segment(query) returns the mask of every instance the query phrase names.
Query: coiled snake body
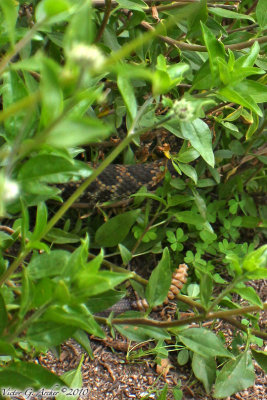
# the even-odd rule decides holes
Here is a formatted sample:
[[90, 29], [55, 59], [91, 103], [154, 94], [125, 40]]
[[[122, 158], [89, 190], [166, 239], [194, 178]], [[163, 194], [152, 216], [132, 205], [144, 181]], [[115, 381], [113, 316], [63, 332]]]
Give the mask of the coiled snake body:
[[[138, 191], [142, 186], [146, 186], [148, 190], [155, 190], [162, 181], [167, 170], [171, 172], [171, 174], [177, 174], [170, 160], [164, 159], [142, 164], [130, 165], [110, 164], [95, 180], [87, 189], [80, 198], [79, 201], [80, 202], [91, 207], [96, 205], [99, 201], [101, 203], [112, 200], [119, 200], [127, 198]], [[66, 184], [60, 185], [63, 199], [69, 196], [79, 185], [81, 181], [71, 181]]]

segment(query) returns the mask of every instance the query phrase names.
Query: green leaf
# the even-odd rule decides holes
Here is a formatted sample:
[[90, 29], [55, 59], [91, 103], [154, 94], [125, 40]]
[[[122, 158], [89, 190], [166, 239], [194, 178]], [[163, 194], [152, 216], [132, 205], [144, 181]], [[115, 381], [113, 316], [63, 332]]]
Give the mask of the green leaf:
[[[61, 375], [60, 379], [61, 378], [71, 390], [74, 389], [73, 393], [75, 393], [75, 389], [78, 388], [82, 388], [83, 383], [81, 370], [83, 361], [84, 359], [84, 353], [81, 357], [79, 364], [76, 369], [69, 371], [68, 371]], [[67, 395], [61, 392], [56, 396], [56, 400], [66, 400], [70, 399], [77, 400], [79, 396], [79, 394], [73, 396]]]
[[239, 20], [240, 19], [245, 19], [255, 22], [254, 18], [249, 15], [238, 13], [235, 12], [230, 10], [220, 8], [216, 8], [208, 7], [209, 13], [210, 13], [223, 18]]
[[158, 395], [157, 400], [167, 400], [168, 389], [168, 385], [166, 383], [163, 388], [160, 392], [159, 397]]
[[150, 306], [151, 307], [155, 307], [162, 304], [167, 296], [171, 283], [170, 255], [169, 254], [168, 248], [164, 248], [162, 257], [156, 268], [152, 272], [147, 285], [146, 290], [146, 298]]
[[72, 15], [65, 33], [63, 40], [65, 50], [71, 49], [75, 44], [80, 43], [86, 43], [87, 45], [93, 43], [95, 35], [95, 29], [93, 17], [93, 10], [91, 1], [84, 1], [74, 2], [78, 4], [77, 5]]
[[48, 348], [59, 345], [65, 341], [73, 335], [77, 328], [73, 326], [68, 326], [55, 322], [46, 321], [40, 320], [41, 321], [34, 322], [30, 325], [27, 331], [26, 337], [31, 344], [36, 347], [44, 347]]
[[122, 259], [124, 265], [128, 264], [132, 258], [132, 254], [126, 247], [121, 244], [118, 245], [119, 249]]
[[94, 356], [91, 347], [89, 338], [87, 334], [82, 330], [77, 330], [72, 336], [84, 349], [86, 351], [92, 361], [94, 358]]
[[257, 103], [262, 103], [267, 102], [267, 86], [255, 81], [247, 79], [242, 82], [239, 83], [238, 88], [242, 91], [243, 95], [245, 93], [249, 93], [249, 96]]
[[125, 8], [131, 10], [141, 11], [148, 8], [148, 6], [144, 1], [140, 0], [118, 0], [117, 3], [119, 4], [120, 8]]
[[266, 28], [267, 24], [267, 5], [265, 0], [259, 0], [256, 9], [256, 15], [257, 21], [261, 28], [262, 29]]
[[75, 295], [77, 299], [82, 298], [84, 299], [98, 294], [103, 293], [111, 289], [114, 289], [118, 285], [128, 279], [132, 278], [133, 274], [131, 272], [127, 273], [119, 273], [108, 271], [101, 271], [97, 274], [93, 274], [88, 271], [80, 271], [75, 278], [75, 291], [73, 291], [73, 295]]
[[18, 12], [19, 8], [17, 3], [13, 0], [1, 0], [0, 6], [2, 10], [7, 28], [9, 37], [12, 44], [13, 46], [15, 42], [16, 28], [16, 23], [18, 15]]
[[141, 325], [142, 326], [134, 325], [136, 326], [130, 325], [115, 325], [115, 327], [122, 335], [127, 337], [129, 339], [137, 342], [141, 342], [146, 341], [151, 339], [156, 340], [161, 340], [159, 339], [168, 340], [172, 337], [166, 332], [168, 331], [165, 330], [160, 328], [154, 327], [148, 327]]
[[182, 172], [193, 180], [194, 183], [197, 184], [198, 178], [197, 173], [194, 167], [190, 166], [192, 165], [184, 164], [179, 162], [178, 165]]
[[77, 243], [80, 242], [80, 239], [79, 235], [69, 232], [67, 232], [61, 229], [57, 228], [52, 228], [45, 236], [45, 240], [46, 240], [52, 243], [57, 244]]
[[229, 101], [239, 104], [253, 111], [261, 117], [262, 116], [262, 112], [261, 110], [253, 99], [247, 92], [245, 96], [244, 95], [239, 93], [239, 87], [240, 85], [240, 92], [242, 89], [242, 82], [238, 85], [233, 87], [228, 86], [220, 89], [217, 91]]
[[224, 59], [225, 57], [225, 52], [224, 47], [222, 43], [218, 41], [211, 31], [201, 22], [202, 33], [203, 35], [204, 41], [208, 51], [210, 68], [213, 76], [213, 78], [215, 78], [217, 73], [218, 68], [217, 65], [217, 58], [221, 58]]
[[260, 46], [258, 42], [256, 41], [255, 41], [248, 53], [240, 57], [236, 60], [235, 59], [234, 68], [235, 69], [242, 67], [252, 67], [257, 59], [258, 55], [260, 51]]
[[95, 237], [96, 242], [100, 245], [104, 247], [112, 247], [122, 242], [129, 232], [132, 226], [135, 222], [141, 210], [132, 210], [116, 216], [112, 218], [98, 228]]
[[63, 95], [60, 83], [61, 70], [59, 66], [51, 59], [44, 57], [42, 61], [41, 82], [40, 88], [41, 88], [42, 107], [41, 118], [40, 123], [42, 127], [46, 126], [56, 119], [61, 113], [63, 109]]
[[46, 13], [47, 17], [51, 17], [59, 14], [69, 10], [69, 9], [71, 5], [67, 0], [57, 0], [56, 2], [52, 0], [43, 0], [43, 6]]
[[49, 307], [43, 316], [44, 320], [62, 324], [69, 326], [78, 328], [84, 330], [89, 333], [97, 336], [101, 338], [105, 338], [105, 335], [101, 328], [94, 319], [90, 312], [88, 310], [85, 305], [80, 304], [76, 306], [66, 306], [68, 305], [60, 306], [53, 306]]
[[17, 356], [16, 351], [12, 344], [5, 342], [7, 341], [1, 340], [0, 341], [0, 356], [10, 356], [15, 357]]
[[261, 300], [253, 287], [238, 287], [233, 290], [233, 291], [238, 294], [244, 299], [250, 302], [250, 304], [254, 304], [260, 307], [263, 307]]
[[8, 321], [8, 317], [5, 303], [4, 299], [0, 291], [0, 335], [2, 334], [5, 329], [6, 325]]
[[[95, 143], [103, 140], [109, 136], [111, 132], [111, 127], [105, 124], [101, 121], [97, 119], [84, 117], [85, 118], [67, 119], [65, 118], [62, 122], [58, 123], [52, 131], [46, 136], [45, 142], [50, 145], [54, 146], [58, 148], [67, 148], [91, 143]], [[75, 132], [75, 135], [72, 133]]]
[[243, 262], [243, 269], [246, 271], [251, 271], [255, 272], [258, 268], [263, 268], [267, 266], [267, 244], [266, 244], [246, 255]]
[[214, 156], [212, 148], [211, 132], [208, 126], [205, 122], [200, 119], [197, 119], [192, 122], [181, 122], [181, 129], [182, 135], [185, 139], [189, 140], [193, 148], [199, 152], [202, 157], [210, 166], [214, 167]]
[[186, 364], [187, 364], [187, 363], [189, 359], [189, 351], [186, 349], [184, 349], [180, 351], [179, 350], [177, 360], [178, 364], [182, 366]]
[[39, 254], [34, 256], [30, 262], [27, 268], [29, 278], [34, 280], [35, 279], [39, 279], [44, 277], [48, 277], [59, 276], [63, 273], [66, 266], [68, 262], [70, 255], [67, 251], [61, 250], [54, 250], [47, 254]]
[[193, 371], [195, 375], [203, 384], [207, 394], [208, 393], [209, 393], [215, 380], [216, 376], [216, 363], [214, 357], [205, 357], [200, 355], [196, 353], [193, 354], [192, 367]]
[[77, 171], [77, 167], [70, 161], [66, 160], [65, 158], [52, 155], [41, 154], [37, 156], [32, 158], [31, 158], [25, 163], [21, 166], [18, 176], [19, 180], [23, 183], [28, 181], [32, 181], [36, 180], [44, 182], [54, 183], [58, 183], [63, 181], [66, 176], [64, 173], [73, 173]]
[[207, 273], [203, 273], [205, 274], [201, 274], [200, 287], [200, 294], [201, 304], [206, 308], [208, 307], [211, 301], [212, 294], [213, 288], [213, 282], [211, 276]]
[[252, 349], [252, 354], [254, 358], [261, 368], [267, 373], [267, 352], [265, 351], [260, 351]]
[[127, 109], [133, 121], [135, 117], [137, 112], [137, 105], [133, 87], [130, 82], [129, 78], [126, 77], [121, 74], [119, 74], [117, 80], [118, 87], [125, 103]]
[[105, 310], [115, 304], [123, 298], [124, 298], [126, 293], [123, 291], [110, 290], [106, 292], [105, 292], [100, 295], [93, 296], [86, 300], [86, 305], [92, 314], [93, 313], [100, 312], [104, 310]]
[[255, 375], [250, 353], [249, 354], [248, 350], [234, 359], [227, 362], [219, 373], [216, 380], [215, 384], [214, 397], [219, 398], [224, 398], [233, 394], [241, 391], [253, 385], [255, 379]]
[[37, 207], [36, 220], [34, 231], [32, 236], [31, 237], [31, 241], [39, 240], [42, 236], [42, 234], [45, 229], [47, 221], [47, 208], [45, 203], [44, 202], [40, 202]]
[[29, 308], [32, 298], [31, 287], [27, 269], [23, 267], [22, 272], [22, 285], [21, 292], [20, 305], [19, 316], [22, 320]]
[[[5, 387], [9, 386], [24, 389], [30, 387], [35, 389], [44, 388], [50, 389], [52, 387], [56, 385], [64, 386], [64, 382], [58, 376], [51, 372], [47, 369], [38, 364], [31, 362], [21, 361], [23, 362], [16, 362], [8, 366], [4, 371], [0, 371], [0, 386]], [[4, 383], [3, 381], [3, 373], [8, 372], [11, 374]], [[19, 385], [17, 385], [17, 382], [13, 380], [17, 373]], [[25, 380], [23, 385], [23, 376]]]
[[232, 357], [231, 353], [226, 350], [221, 342], [214, 333], [203, 328], [190, 328], [179, 333], [178, 336], [180, 341], [191, 350], [196, 353], [204, 357], [213, 357], [217, 356], [226, 357]]
[[188, 211], [182, 211], [180, 212], [175, 214], [175, 216], [179, 222], [183, 223], [190, 224], [198, 226], [198, 225], [202, 225], [206, 222], [205, 221], [202, 216], [194, 212]]

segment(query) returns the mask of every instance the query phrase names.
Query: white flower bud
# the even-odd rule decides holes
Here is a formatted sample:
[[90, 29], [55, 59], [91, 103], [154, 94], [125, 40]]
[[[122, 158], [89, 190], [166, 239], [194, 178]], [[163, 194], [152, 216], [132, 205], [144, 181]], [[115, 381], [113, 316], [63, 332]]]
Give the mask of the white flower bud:
[[19, 186], [17, 182], [6, 178], [3, 183], [2, 186], [2, 197], [3, 201], [8, 202], [14, 200], [19, 194]]
[[194, 109], [189, 101], [183, 99], [181, 100], [175, 100], [173, 104], [172, 110], [175, 115], [182, 121], [188, 121], [192, 119], [194, 115]]
[[83, 66], [86, 66], [95, 70], [101, 68], [105, 61], [105, 57], [102, 53], [99, 48], [94, 45], [88, 46], [84, 44], [80, 43], [80, 44], [73, 45], [75, 46], [70, 50], [69, 57], [75, 62]]

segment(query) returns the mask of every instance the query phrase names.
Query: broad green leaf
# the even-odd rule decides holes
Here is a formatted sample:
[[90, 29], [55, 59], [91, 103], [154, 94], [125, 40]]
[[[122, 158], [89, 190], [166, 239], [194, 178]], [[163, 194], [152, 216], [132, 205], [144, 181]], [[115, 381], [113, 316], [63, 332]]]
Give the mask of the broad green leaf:
[[169, 254], [168, 248], [165, 248], [161, 259], [156, 267], [152, 272], [147, 285], [146, 290], [146, 298], [151, 308], [162, 304], [167, 296], [171, 283], [170, 255]]
[[0, 356], [10, 356], [15, 357], [17, 356], [16, 351], [12, 344], [9, 343], [3, 340], [0, 340]]
[[202, 157], [210, 166], [214, 167], [214, 156], [212, 148], [211, 132], [208, 126], [205, 122], [200, 119], [197, 119], [192, 122], [181, 122], [181, 129], [182, 135], [185, 139], [189, 140], [193, 148], [199, 152]]
[[67, 232], [61, 229], [57, 228], [52, 228], [45, 236], [45, 240], [46, 240], [55, 244], [59, 244], [76, 243], [80, 242], [80, 238], [79, 235], [75, 234], [76, 233]]
[[148, 8], [148, 6], [144, 1], [140, 0], [118, 0], [118, 5], [119, 3], [120, 8], [125, 8], [131, 10], [141, 11]]
[[234, 359], [227, 362], [219, 373], [216, 380], [215, 384], [214, 397], [219, 398], [224, 398], [242, 390], [246, 389], [254, 384], [255, 375], [250, 353], [247, 351]]
[[93, 296], [86, 300], [86, 305], [89, 309], [91, 313], [94, 313], [99, 312], [105, 310], [118, 302], [123, 298], [125, 297], [126, 293], [123, 291], [110, 290], [106, 292], [105, 292], [100, 295]]
[[8, 317], [5, 303], [4, 299], [0, 291], [0, 335], [2, 334], [5, 329], [6, 325], [8, 321]]
[[[44, 277], [37, 282], [32, 291], [32, 302], [31, 304], [32, 308], [37, 308], [42, 306], [50, 302], [51, 301], [53, 301], [53, 297], [55, 296], [54, 301], [56, 297], [56, 294], [55, 292], [58, 288], [59, 283], [60, 282], [56, 283], [49, 278], [48, 277]], [[66, 302], [67, 301], [67, 297], [65, 297]]]
[[200, 294], [201, 304], [206, 308], [208, 307], [212, 299], [211, 300], [213, 288], [213, 282], [211, 276], [207, 273], [203, 274], [201, 274], [200, 287]]
[[47, 208], [45, 203], [43, 202], [42, 202], [38, 204], [37, 208], [36, 217], [36, 221], [34, 231], [32, 236], [31, 237], [31, 241], [38, 240], [42, 237], [42, 233], [44, 230], [46, 226], [47, 220]]
[[254, 18], [249, 15], [239, 13], [229, 10], [220, 8], [216, 8], [208, 7], [209, 13], [210, 13], [223, 18], [239, 20], [240, 19], [245, 19], [255, 22]]
[[38, 254], [33, 257], [29, 264], [27, 268], [28, 275], [30, 279], [39, 279], [44, 277], [48, 277], [59, 276], [63, 273], [66, 266], [68, 262], [70, 255], [71, 254], [64, 250], [54, 250], [47, 254]]
[[97, 274], [92, 274], [88, 271], [81, 271], [75, 278], [75, 290], [73, 290], [73, 295], [75, 295], [77, 299], [81, 298], [85, 299], [89, 297], [94, 296], [107, 291], [114, 288], [118, 285], [127, 280], [133, 277], [133, 275], [131, 272], [127, 273], [118, 273], [110, 271], [101, 271]]
[[263, 306], [260, 298], [253, 287], [238, 287], [233, 290], [233, 291], [238, 294], [245, 300], [246, 300], [250, 302], [250, 304], [254, 304], [260, 307], [262, 307]]
[[267, 266], [267, 245], [264, 245], [250, 253], [245, 256], [243, 263], [243, 269], [246, 271], [251, 271], [255, 272], [258, 268], [264, 267], [263, 268]]
[[259, 0], [256, 9], [256, 15], [257, 21], [261, 28], [262, 29], [266, 28], [267, 24], [267, 5], [266, 0]]
[[193, 354], [192, 367], [193, 371], [195, 375], [203, 384], [207, 393], [209, 393], [215, 380], [216, 376], [216, 363], [214, 357], [205, 357], [200, 355], [196, 353]]
[[121, 74], [119, 74], [117, 80], [118, 87], [125, 103], [127, 109], [133, 121], [135, 117], [137, 112], [137, 105], [133, 87], [131, 84], [130, 79], [126, 77]]
[[129, 262], [132, 258], [132, 254], [126, 247], [121, 244], [118, 245], [119, 249], [122, 259], [124, 265], [128, 264]]
[[217, 73], [217, 65], [216, 61], [218, 57], [224, 59], [225, 57], [225, 52], [223, 44], [216, 39], [216, 38], [210, 30], [201, 22], [202, 33], [203, 35], [204, 41], [208, 51], [209, 59], [210, 66], [213, 77], [215, 77]]
[[[66, 383], [66, 384], [69, 388], [74, 389], [73, 393], [75, 393], [75, 389], [78, 388], [82, 388], [83, 381], [82, 376], [81, 370], [82, 364], [84, 360], [84, 353], [81, 357], [79, 364], [76, 369], [69, 371], [66, 372], [59, 377]], [[67, 399], [77, 400], [79, 396], [79, 394], [73, 396], [67, 395], [63, 394], [65, 393], [60, 392], [56, 397], [56, 400], [69, 400]]]
[[257, 103], [263, 103], [267, 102], [267, 86], [255, 81], [247, 79], [238, 84], [238, 88], [241, 89], [243, 94], [246, 92], [249, 93], [250, 97]]
[[96, 233], [95, 238], [96, 242], [101, 246], [106, 247], [112, 247], [122, 242], [129, 232], [132, 226], [135, 222], [141, 210], [137, 209], [139, 210], [134, 210], [123, 213], [112, 218], [99, 227]]
[[252, 46], [248, 53], [240, 57], [236, 60], [235, 59], [234, 67], [235, 69], [239, 67], [252, 67], [254, 64], [258, 56], [260, 50], [260, 46], [258, 42], [256, 40]]
[[2, 8], [2, 10], [7, 28], [9, 37], [12, 44], [13, 45], [14, 45], [16, 32], [16, 23], [18, 15], [18, 12], [19, 8], [17, 3], [13, 0], [1, 0], [0, 4], [0, 8]]
[[253, 99], [247, 92], [245, 96], [244, 95], [239, 93], [239, 84], [240, 86], [240, 90], [242, 90], [242, 82], [237, 85], [238, 86], [231, 87], [229, 86], [219, 89], [219, 93], [223, 96], [229, 101], [239, 104], [253, 111], [261, 117], [262, 116], [262, 112], [261, 110]]
[[[28, 93], [22, 78], [17, 71], [7, 71], [2, 75], [3, 81], [1, 91], [2, 96], [3, 110], [4, 110], [20, 101], [23, 98], [27, 97]], [[17, 136], [18, 132], [20, 132], [21, 126], [22, 121], [25, 121], [26, 112], [24, 109], [18, 108], [17, 112], [14, 115], [12, 114], [4, 119], [4, 124], [6, 131], [5, 135], [8, 142], [12, 142]], [[32, 109], [30, 109], [32, 115]], [[30, 119], [29, 114], [28, 117]]]
[[159, 340], [161, 339], [165, 340], [169, 340], [171, 337], [166, 330], [160, 328], [154, 327], [147, 327], [142, 325], [138, 326], [128, 325], [115, 325], [116, 329], [124, 336], [125, 336], [129, 339], [137, 342], [141, 342], [146, 341], [151, 339], [155, 340]]
[[252, 354], [254, 358], [261, 368], [267, 373], [267, 352], [265, 351], [260, 351], [252, 349]]
[[177, 156], [178, 157], [175, 157], [179, 162], [184, 163], [189, 163], [193, 161], [198, 158], [200, 154], [199, 153], [197, 150], [191, 147], [192, 148], [188, 148], [183, 151], [180, 150]]
[[179, 164], [178, 162], [179, 167], [183, 173], [192, 179], [195, 184], [197, 184], [198, 178], [197, 173], [195, 169], [195, 168], [190, 165], [179, 162]]
[[177, 359], [178, 364], [182, 366], [186, 364], [187, 364], [187, 363], [189, 359], [189, 351], [186, 349], [182, 349], [184, 350], [179, 351]]
[[94, 359], [94, 355], [92, 350], [91, 347], [89, 338], [87, 334], [82, 330], [77, 330], [72, 336], [76, 341], [77, 342], [82, 346], [89, 356], [92, 361]]
[[53, 121], [59, 116], [63, 109], [63, 95], [60, 83], [61, 68], [51, 59], [44, 57], [42, 61], [41, 82], [40, 88], [41, 90], [42, 105], [40, 121], [41, 127], [45, 127]]
[[[22, 390], [30, 387], [34, 389], [35, 381], [31, 376], [18, 372], [14, 371], [13, 371], [8, 368], [3, 369], [5, 370], [0, 370], [0, 387], [3, 388], [9, 387], [10, 388], [19, 389], [23, 389]], [[4, 397], [1, 398], [4, 399]]]
[[38, 347], [46, 346], [44, 347], [48, 348], [59, 345], [65, 341], [73, 335], [77, 328], [73, 326], [62, 324], [55, 322], [46, 321], [40, 320], [41, 321], [34, 322], [30, 325], [26, 335], [27, 340], [34, 346]]
[[92, 315], [88, 310], [85, 305], [81, 305], [74, 306], [66, 306], [68, 305], [60, 306], [53, 306], [49, 307], [43, 316], [43, 319], [47, 321], [58, 323], [68, 326], [75, 327], [84, 330], [90, 334], [92, 334], [102, 338], [106, 337], [101, 328], [97, 323]]
[[58, 148], [67, 148], [81, 145], [86, 144], [99, 142], [103, 140], [109, 136], [111, 132], [111, 127], [105, 124], [101, 121], [97, 119], [93, 118], [85, 118], [67, 119], [65, 118], [62, 122], [58, 123], [52, 131], [46, 136], [45, 142], [50, 145], [54, 146]]
[[159, 397], [158, 395], [157, 400], [167, 400], [168, 388], [168, 387], [167, 383], [166, 383], [163, 388], [160, 392]]
[[78, 6], [73, 13], [70, 20], [63, 39], [64, 47], [65, 50], [70, 50], [75, 44], [80, 43], [86, 43], [87, 45], [93, 43], [94, 38], [95, 34], [95, 28], [93, 18], [93, 10], [92, 5], [90, 0], [76, 2]]
[[[31, 362], [21, 361], [23, 362], [16, 362], [8, 366], [4, 371], [0, 371], [0, 385], [5, 387], [9, 386], [17, 388], [17, 387], [24, 388], [30, 387], [35, 389], [44, 388], [48, 389], [56, 385], [64, 386], [64, 382], [58, 376], [51, 372], [46, 368], [38, 364]], [[25, 384], [21, 386], [17, 386], [15, 381], [12, 382], [12, 377], [13, 373], [17, 373], [22, 384], [22, 378], [25, 377]], [[10, 376], [4, 384], [4, 386], [1, 378], [2, 372], [9, 372]], [[32, 383], [28, 384], [29, 380]]]
[[179, 340], [192, 351], [204, 357], [214, 357], [219, 356], [224, 357], [228, 357], [232, 358], [231, 353], [226, 350], [222, 343], [213, 332], [210, 331], [203, 328], [190, 328], [178, 333]]
[[38, 180], [43, 182], [56, 183], [62, 182], [62, 181], [66, 175], [64, 177], [64, 173], [74, 173], [78, 170], [73, 163], [69, 161], [64, 158], [52, 155], [45, 154], [41, 154], [37, 156], [32, 158], [31, 158], [22, 165], [19, 172], [18, 176], [19, 180], [23, 182], [28, 181]]
[[196, 213], [197, 212], [186, 211], [182, 211], [180, 212], [175, 214], [175, 216], [179, 222], [188, 224], [197, 225], [202, 225], [206, 222], [205, 221], [202, 216]]

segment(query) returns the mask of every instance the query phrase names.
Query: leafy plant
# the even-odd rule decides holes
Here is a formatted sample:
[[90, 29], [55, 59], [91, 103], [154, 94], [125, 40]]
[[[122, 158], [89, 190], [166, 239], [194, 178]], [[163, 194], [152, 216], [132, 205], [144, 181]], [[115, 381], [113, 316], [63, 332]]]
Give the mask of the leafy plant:
[[[236, 7], [235, 3], [224, 5], [202, 1], [187, 5], [176, 3], [151, 5], [150, 1], [118, 0], [116, 6], [109, 0], [101, 3], [87, 0], [31, 1], [2, 0], [0, 6], [1, 51], [0, 172], [0, 351], [0, 387], [22, 390], [26, 388], [81, 387], [80, 365], [76, 371], [59, 378], [33, 361], [36, 356], [72, 337], [92, 356], [88, 333], [103, 338], [101, 323], [109, 324], [131, 340], [140, 341], [154, 339], [160, 343], [171, 339], [181, 365], [190, 360], [194, 374], [202, 383], [207, 393], [212, 392], [215, 398], [224, 398], [254, 384], [252, 357], [266, 370], [266, 354], [259, 349], [267, 335], [259, 328], [259, 315], [266, 307], [249, 281], [266, 278], [267, 247], [264, 243], [266, 235], [267, 209], [261, 199], [266, 190], [266, 44], [266, 1], [260, 0], [256, 3], [248, 0]], [[86, 218], [77, 218], [70, 209], [91, 184], [113, 161], [134, 164], [136, 154], [143, 146], [143, 134], [160, 129], [179, 144], [178, 152], [160, 145], [176, 177], [163, 170], [164, 183], [153, 194], [142, 188], [134, 196], [128, 210], [114, 216], [99, 205], [100, 213], [91, 212]], [[178, 297], [177, 319], [170, 321], [155, 321], [149, 315], [151, 309], [164, 301], [170, 286], [172, 270], [185, 261], [189, 265], [190, 277]], [[125, 296], [125, 282], [129, 282], [149, 303], [147, 314], [134, 311], [116, 318], [96, 317], [95, 313], [105, 310]], [[232, 348], [226, 346], [221, 335], [202, 327], [191, 328], [191, 324], [218, 319], [229, 322], [235, 329]], [[156, 264], [148, 280], [125, 268], [131, 262], [144, 263], [155, 253]], [[61, 205], [61, 187], [71, 180], [78, 187]], [[179, 311], [193, 310], [195, 315], [179, 319]], [[182, 395], [181, 387], [173, 389], [173, 396], [179, 400]], [[94, 170], [84, 160], [97, 161], [103, 158]], [[167, 385], [157, 398], [167, 398]], [[157, 344], [153, 354], [161, 358]], [[235, 316], [243, 316], [241, 323]], [[65, 395], [59, 391], [57, 399]], [[11, 396], [2, 390], [2, 396]], [[240, 297], [246, 304], [239, 304]]]

